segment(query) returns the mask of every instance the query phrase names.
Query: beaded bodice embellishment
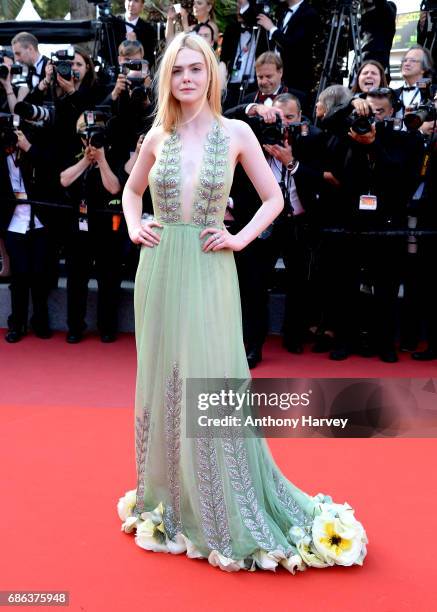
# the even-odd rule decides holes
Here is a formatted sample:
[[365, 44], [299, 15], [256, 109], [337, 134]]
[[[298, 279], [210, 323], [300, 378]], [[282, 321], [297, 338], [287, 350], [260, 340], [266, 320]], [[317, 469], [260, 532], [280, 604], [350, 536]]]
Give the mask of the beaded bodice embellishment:
[[205, 152], [193, 208], [193, 223], [197, 225], [205, 227], [218, 225], [223, 220], [218, 218], [218, 215], [225, 206], [223, 199], [225, 184], [225, 175], [228, 162], [229, 137], [225, 135], [216, 121], [208, 135], [205, 145]]
[[[226, 174], [228, 165], [229, 138], [216, 120], [206, 138], [198, 183], [194, 190], [194, 200], [192, 205], [190, 222], [201, 227], [217, 226], [222, 224], [226, 203], [225, 191], [226, 187]], [[157, 164], [154, 174], [155, 190], [155, 213], [158, 220], [164, 223], [173, 224], [181, 223], [181, 143], [179, 134], [174, 130], [164, 143]]]
[[174, 132], [164, 143], [161, 152], [155, 175], [156, 205], [159, 211], [157, 215], [162, 222], [169, 223], [176, 223], [180, 221], [180, 155], [181, 143], [178, 135]]

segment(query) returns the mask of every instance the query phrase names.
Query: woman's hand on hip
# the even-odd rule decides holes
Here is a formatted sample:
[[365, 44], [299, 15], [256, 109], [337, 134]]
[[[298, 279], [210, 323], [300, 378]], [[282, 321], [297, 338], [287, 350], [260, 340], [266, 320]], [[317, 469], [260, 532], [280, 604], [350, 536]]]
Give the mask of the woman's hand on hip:
[[229, 249], [233, 251], [241, 251], [244, 247], [243, 242], [239, 240], [237, 236], [230, 234], [227, 229], [207, 228], [200, 233], [200, 239], [207, 238], [201, 247], [204, 252], [212, 251], [216, 251], [224, 249]]
[[157, 227], [162, 228], [162, 225], [155, 221], [147, 221], [129, 231], [129, 235], [131, 240], [134, 244], [142, 244], [147, 247], [152, 248], [160, 243], [160, 235], [153, 231], [151, 227]]

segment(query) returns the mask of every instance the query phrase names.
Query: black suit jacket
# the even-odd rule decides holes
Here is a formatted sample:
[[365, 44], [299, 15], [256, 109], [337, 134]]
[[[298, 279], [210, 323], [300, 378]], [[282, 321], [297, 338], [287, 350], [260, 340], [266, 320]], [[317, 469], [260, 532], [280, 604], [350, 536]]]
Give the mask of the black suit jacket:
[[[299, 162], [299, 166], [294, 176], [297, 193], [309, 219], [316, 220], [318, 216], [319, 194], [324, 185], [323, 172], [323, 167], [326, 156], [326, 145], [325, 136], [320, 129], [310, 126], [308, 136], [299, 136], [292, 145], [293, 155]], [[260, 199], [254, 187], [248, 178], [240, 164], [238, 164], [235, 173], [231, 193], [234, 203], [233, 214], [235, 221], [235, 230], [238, 231], [248, 223], [261, 205]]]
[[[221, 50], [220, 60], [225, 63], [229, 75], [231, 71], [238, 51], [241, 29], [240, 23], [235, 18], [226, 28], [224, 32]], [[259, 30], [259, 34], [255, 54], [255, 58], [269, 49], [268, 39], [268, 35], [265, 30], [261, 28], [252, 32], [251, 44], [255, 44], [257, 33]], [[256, 24], [255, 12], [251, 6], [244, 14], [245, 20], [249, 28]]]
[[[275, 44], [279, 50], [284, 64], [283, 82], [289, 87], [308, 93], [313, 85], [313, 64], [312, 60], [314, 39], [320, 29], [320, 20], [316, 11], [308, 5], [306, 0], [304, 0], [290, 20], [285, 31], [281, 32], [278, 28], [272, 35], [271, 42]], [[280, 23], [287, 7], [283, 7], [278, 16], [278, 23]]]
[[[150, 67], [154, 66], [155, 58], [156, 34], [154, 28], [148, 23], [141, 18], [139, 18], [134, 30], [138, 41], [143, 45], [144, 51], [144, 57], [149, 63]], [[111, 23], [117, 49], [120, 44], [126, 39], [126, 24], [124, 21], [123, 17], [118, 17]], [[107, 50], [102, 49], [103, 53], [107, 54], [101, 56], [108, 60]]]

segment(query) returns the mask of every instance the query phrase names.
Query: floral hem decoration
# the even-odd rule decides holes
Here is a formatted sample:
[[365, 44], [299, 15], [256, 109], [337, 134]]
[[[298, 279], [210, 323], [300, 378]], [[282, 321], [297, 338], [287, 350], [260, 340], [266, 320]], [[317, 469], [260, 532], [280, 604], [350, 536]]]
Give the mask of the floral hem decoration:
[[[354, 510], [347, 504], [333, 504], [331, 497], [320, 493], [313, 498], [315, 505], [315, 515], [309, 531], [296, 526], [289, 529], [288, 538], [295, 547], [298, 553], [288, 557], [280, 550], [267, 551], [257, 550], [246, 559], [236, 560], [224, 556], [216, 550], [212, 550], [207, 558], [210, 564], [223, 570], [230, 572], [242, 569], [253, 571], [258, 567], [262, 569], [275, 571], [279, 564], [293, 574], [298, 570], [303, 571], [308, 567], [323, 568], [335, 565], [351, 566], [355, 564], [362, 565], [367, 552], [366, 547], [368, 540], [363, 526], [354, 518]], [[176, 554], [186, 553], [189, 558], [206, 558], [183, 533], [177, 533], [174, 539], [170, 539], [165, 530], [163, 521], [164, 505], [161, 503], [152, 511], [135, 514], [136, 498], [136, 490], [131, 490], [118, 500], [117, 511], [122, 523], [121, 530], [127, 533], [135, 532], [135, 541], [137, 545], [146, 550]]]

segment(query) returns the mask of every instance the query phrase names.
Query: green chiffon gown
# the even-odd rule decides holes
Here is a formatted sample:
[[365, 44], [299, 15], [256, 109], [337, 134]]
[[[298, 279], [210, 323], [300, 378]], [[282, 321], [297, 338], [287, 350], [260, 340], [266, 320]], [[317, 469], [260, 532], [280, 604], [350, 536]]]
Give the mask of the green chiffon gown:
[[[223, 220], [232, 180], [232, 169], [228, 156], [229, 138], [221, 121], [215, 120], [206, 138], [199, 177], [181, 177], [181, 161], [182, 149], [180, 136], [175, 130], [167, 137], [149, 175], [155, 218], [162, 226], [159, 245], [152, 248], [142, 247], [135, 285], [135, 315], [138, 364], [135, 415], [135, 433], [137, 485], [120, 499], [117, 507], [124, 533], [135, 533], [135, 542], [142, 548], [156, 552], [185, 553], [192, 558], [205, 558], [213, 565], [228, 571], [260, 568], [273, 570], [280, 564], [292, 573], [309, 567], [362, 564], [366, 553], [367, 535], [348, 504], [336, 504], [326, 495], [309, 496], [287, 480], [276, 465], [263, 438], [221, 437], [188, 438], [185, 434], [186, 417], [198, 407], [186, 405], [184, 385], [187, 378], [219, 378], [250, 379], [243, 341], [239, 290], [233, 252], [229, 250], [202, 252], [200, 234], [205, 227], [223, 228]], [[193, 186], [193, 201], [189, 212], [183, 211], [181, 204], [182, 178]]]

